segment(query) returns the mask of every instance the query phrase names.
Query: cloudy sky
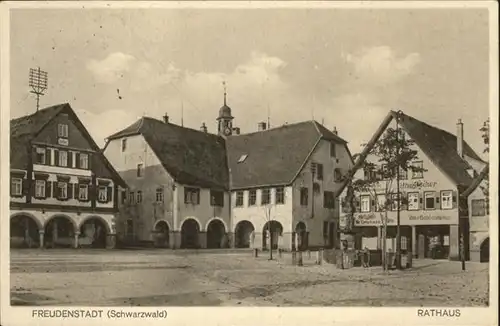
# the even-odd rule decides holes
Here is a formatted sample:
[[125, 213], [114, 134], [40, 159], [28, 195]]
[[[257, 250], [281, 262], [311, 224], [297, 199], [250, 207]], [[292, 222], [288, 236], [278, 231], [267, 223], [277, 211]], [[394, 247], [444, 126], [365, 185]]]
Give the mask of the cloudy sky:
[[28, 88], [28, 68], [39, 66], [49, 72], [49, 89], [41, 101], [43, 107], [68, 101], [86, 125], [98, 144], [103, 145], [105, 137], [133, 122], [143, 115], [160, 118], [166, 112], [174, 123], [180, 124], [182, 107], [185, 127], [197, 128], [205, 121], [211, 132], [215, 132], [215, 119], [223, 99], [223, 80], [227, 81], [228, 103], [232, 108], [236, 124], [244, 132], [256, 131], [258, 121], [266, 121], [269, 109], [271, 125], [276, 126], [313, 118], [331, 128], [336, 126], [340, 135], [347, 140], [353, 153], [360, 151], [360, 144], [367, 141], [390, 109], [400, 109], [408, 114], [454, 133], [457, 119], [464, 119], [466, 140], [480, 153], [483, 147], [478, 129], [488, 116], [488, 14], [485, 9], [416, 9], [410, 10], [308, 9], [78, 9], [13, 10], [11, 17], [11, 117], [32, 113], [35, 109], [35, 101]]

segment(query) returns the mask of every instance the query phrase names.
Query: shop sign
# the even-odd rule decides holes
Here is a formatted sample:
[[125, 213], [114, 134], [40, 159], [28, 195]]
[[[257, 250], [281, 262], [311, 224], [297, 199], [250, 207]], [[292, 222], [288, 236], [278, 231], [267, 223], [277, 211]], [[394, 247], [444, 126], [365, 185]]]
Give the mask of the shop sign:
[[429, 225], [450, 224], [455, 224], [452, 220], [452, 216], [450, 215], [441, 215], [425, 214], [413, 215], [414, 214], [410, 215], [406, 218], [402, 219], [402, 223], [410, 225]]
[[[370, 213], [368, 214], [360, 214], [355, 216], [355, 225], [358, 226], [383, 225], [382, 221], [385, 217], [385, 213], [379, 214]], [[387, 215], [387, 224], [390, 225], [395, 224], [395, 220], [391, 217]]]
[[[437, 182], [432, 181], [420, 180], [416, 180], [412, 181], [400, 181], [400, 189], [413, 190], [417, 190], [426, 189], [430, 188], [433, 189], [437, 187]], [[385, 190], [385, 186], [384, 182], [379, 182], [376, 186], [376, 188], [384, 188]], [[395, 183], [393, 183], [393, 187], [395, 187]]]

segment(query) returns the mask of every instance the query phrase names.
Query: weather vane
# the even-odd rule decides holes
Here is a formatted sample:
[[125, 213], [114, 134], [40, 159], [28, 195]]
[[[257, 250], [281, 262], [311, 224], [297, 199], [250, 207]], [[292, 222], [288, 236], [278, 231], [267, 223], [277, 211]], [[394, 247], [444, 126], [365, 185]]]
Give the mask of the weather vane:
[[225, 79], [222, 83], [224, 88], [224, 105], [226, 105], [226, 101], [227, 91], [226, 86], [226, 82]]
[[30, 86], [32, 90], [30, 92], [36, 95], [37, 103], [36, 111], [40, 110], [39, 109], [39, 102], [40, 96], [43, 96], [45, 91], [46, 91], [48, 83], [48, 77], [47, 72], [40, 70], [40, 66], [36, 69], [30, 68], [29, 75], [29, 86]]

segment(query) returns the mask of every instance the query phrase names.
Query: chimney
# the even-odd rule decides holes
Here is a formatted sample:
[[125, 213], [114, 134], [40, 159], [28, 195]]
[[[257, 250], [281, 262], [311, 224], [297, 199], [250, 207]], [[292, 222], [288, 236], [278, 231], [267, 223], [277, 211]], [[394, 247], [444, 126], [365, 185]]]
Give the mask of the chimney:
[[264, 122], [259, 122], [258, 125], [258, 131], [262, 131], [266, 130], [266, 123]]
[[202, 123], [201, 128], [200, 126], [200, 131], [205, 132], [203, 133], [207, 133], [207, 128], [205, 124], [206, 123]]
[[163, 122], [165, 123], [169, 123], [169, 118], [168, 114], [164, 113], [166, 114], [163, 116]]
[[338, 133], [336, 127], [334, 127], [332, 131], [333, 134], [338, 135]]
[[463, 158], [463, 142], [464, 144], [463, 136], [464, 132], [463, 131], [463, 124], [460, 118], [457, 123], [457, 136], [456, 134], [457, 140], [457, 152], [460, 157]]
[[238, 127], [234, 127], [233, 130], [233, 134], [238, 135], [240, 134], [240, 128]]

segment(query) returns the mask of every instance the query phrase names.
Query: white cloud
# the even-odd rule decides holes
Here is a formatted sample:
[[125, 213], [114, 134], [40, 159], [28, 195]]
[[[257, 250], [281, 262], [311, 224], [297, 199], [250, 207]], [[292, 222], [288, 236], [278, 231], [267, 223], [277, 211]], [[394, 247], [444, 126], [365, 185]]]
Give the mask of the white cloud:
[[97, 81], [104, 83], [112, 83], [119, 79], [123, 73], [128, 71], [131, 65], [136, 59], [135, 57], [128, 54], [123, 53], [119, 52], [115, 52], [110, 54], [102, 60], [90, 60], [87, 65], [87, 69], [91, 71], [94, 75]]
[[351, 63], [354, 67], [355, 76], [365, 82], [382, 83], [386, 84], [395, 82], [407, 75], [413, 72], [414, 69], [420, 61], [420, 55], [417, 53], [411, 53], [399, 58], [391, 47], [385, 46], [379, 46], [362, 50], [358, 53], [354, 54], [347, 54], [343, 55], [346, 62]]

